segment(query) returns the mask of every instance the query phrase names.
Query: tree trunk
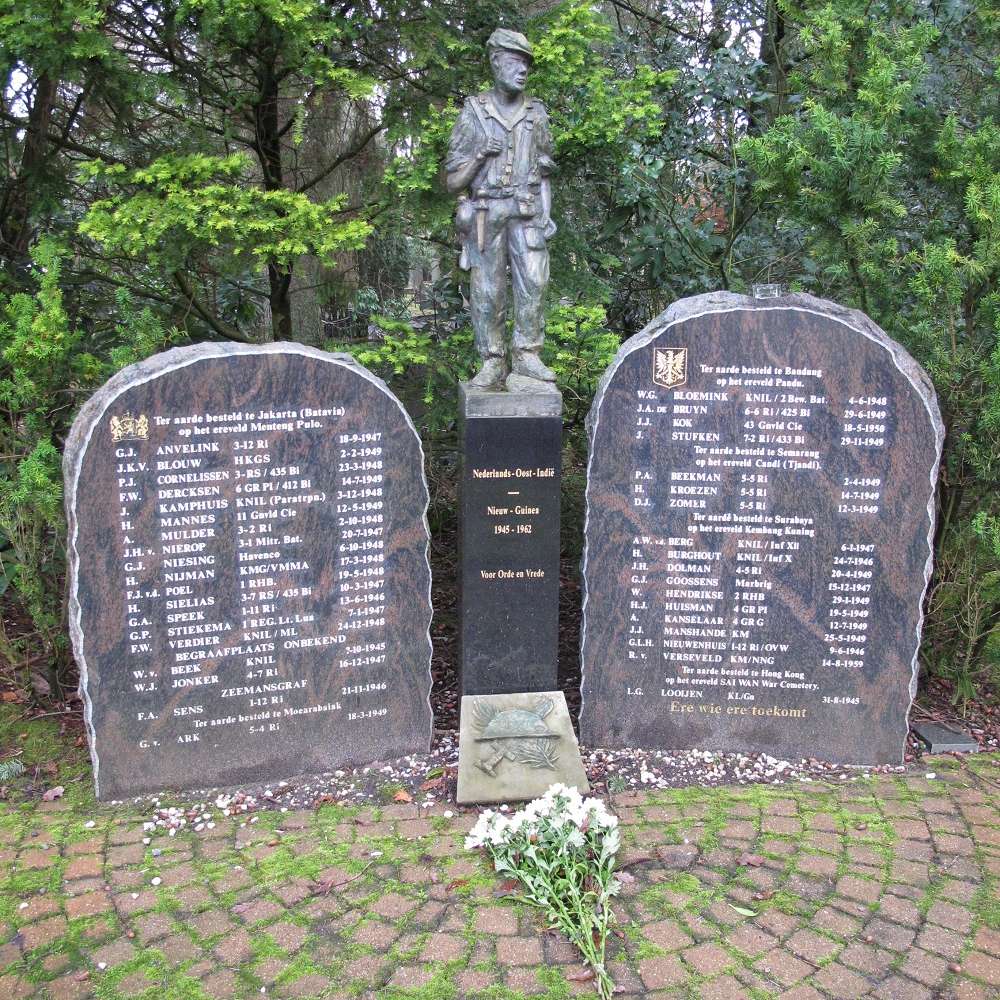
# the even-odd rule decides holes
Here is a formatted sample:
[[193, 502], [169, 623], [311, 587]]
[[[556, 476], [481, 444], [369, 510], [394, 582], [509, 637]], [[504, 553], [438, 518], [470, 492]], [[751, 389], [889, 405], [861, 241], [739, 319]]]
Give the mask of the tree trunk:
[[292, 331], [292, 309], [289, 291], [292, 274], [291, 269], [273, 263], [268, 265], [269, 299], [271, 318], [271, 340], [286, 341], [294, 339]]
[[[280, 103], [279, 86], [274, 59], [264, 62], [260, 82], [260, 93], [255, 116], [257, 149], [262, 171], [263, 187], [269, 191], [282, 190], [283, 176], [280, 125]], [[272, 340], [292, 340], [292, 311], [289, 293], [292, 276], [292, 266], [290, 261], [287, 265], [272, 263], [268, 265], [269, 301], [270, 305]]]
[[748, 133], [752, 135], [762, 134], [783, 112], [787, 93], [786, 36], [786, 26], [784, 17], [776, 0], [768, 0], [766, 8], [761, 40], [761, 60], [764, 66], [765, 78], [762, 85], [773, 95], [766, 122], [751, 116], [749, 123]]
[[19, 168], [16, 177], [9, 182], [0, 211], [0, 238], [3, 244], [2, 255], [12, 261], [24, 259], [31, 240], [31, 220], [34, 201], [39, 188], [41, 168], [45, 160], [48, 135], [59, 81], [44, 72], [37, 80], [34, 97], [30, 111]]
[[[290, 289], [296, 323], [295, 339], [317, 347], [325, 341], [324, 314], [345, 312], [355, 299], [358, 287], [359, 254], [351, 249], [338, 252], [335, 263], [325, 263], [312, 255], [297, 259]], [[305, 119], [302, 140], [297, 149], [297, 163], [289, 178], [290, 186], [296, 187], [307, 182], [328, 165], [358, 147], [372, 127], [372, 121], [361, 103], [351, 101], [331, 90], [315, 96], [311, 102]], [[376, 144], [372, 141], [355, 156], [347, 156], [341, 164], [308, 189], [308, 197], [321, 202], [344, 193], [350, 205], [363, 201], [364, 177], [378, 169]]]

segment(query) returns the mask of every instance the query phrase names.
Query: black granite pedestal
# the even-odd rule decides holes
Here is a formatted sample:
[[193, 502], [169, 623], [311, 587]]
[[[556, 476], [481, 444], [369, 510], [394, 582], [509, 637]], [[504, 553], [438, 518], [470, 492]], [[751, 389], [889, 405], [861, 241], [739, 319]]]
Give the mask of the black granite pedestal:
[[460, 453], [462, 457], [460, 543], [460, 655], [462, 695], [547, 691], [557, 689], [557, 667], [562, 399], [554, 387], [531, 393], [480, 390], [465, 383], [460, 385]]

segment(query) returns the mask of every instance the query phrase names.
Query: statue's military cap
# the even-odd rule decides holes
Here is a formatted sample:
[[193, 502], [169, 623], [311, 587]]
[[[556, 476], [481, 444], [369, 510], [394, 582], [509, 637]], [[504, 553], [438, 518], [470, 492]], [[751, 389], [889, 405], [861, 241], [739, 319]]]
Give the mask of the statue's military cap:
[[501, 49], [516, 52], [527, 56], [529, 60], [533, 60], [533, 53], [530, 42], [523, 34], [509, 29], [497, 28], [487, 41], [487, 50], [491, 53], [496, 50]]

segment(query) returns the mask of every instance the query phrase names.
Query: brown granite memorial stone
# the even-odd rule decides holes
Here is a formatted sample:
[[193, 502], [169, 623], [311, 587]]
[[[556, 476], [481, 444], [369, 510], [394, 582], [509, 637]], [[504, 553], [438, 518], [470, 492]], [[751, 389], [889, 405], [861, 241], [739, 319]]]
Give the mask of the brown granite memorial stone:
[[419, 438], [404, 409], [384, 384], [351, 359], [289, 343], [255, 346], [207, 344], [168, 351], [119, 372], [84, 405], [71, 431], [64, 458], [70, 565], [70, 623], [99, 798], [105, 799], [156, 790], [265, 781], [429, 749], [431, 730], [427, 495]]
[[624, 344], [601, 382], [591, 414], [584, 567], [581, 739], [586, 745], [763, 752], [782, 758], [816, 757], [852, 764], [901, 763], [916, 675], [923, 597], [930, 574], [935, 485], [943, 432], [933, 388], [916, 362], [863, 314], [803, 294], [762, 301], [722, 292], [682, 300]]

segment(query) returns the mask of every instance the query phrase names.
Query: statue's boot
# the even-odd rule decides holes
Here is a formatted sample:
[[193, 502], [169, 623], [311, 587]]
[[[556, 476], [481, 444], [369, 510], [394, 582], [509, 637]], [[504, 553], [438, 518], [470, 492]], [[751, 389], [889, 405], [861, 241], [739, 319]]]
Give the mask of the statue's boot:
[[470, 380], [470, 384], [476, 387], [485, 389], [492, 388], [502, 383], [508, 373], [508, 368], [503, 358], [493, 355], [489, 355], [484, 360], [480, 372]]
[[546, 382], [556, 382], [556, 374], [541, 361], [537, 351], [524, 350], [514, 352], [512, 369], [514, 374], [533, 379]]

